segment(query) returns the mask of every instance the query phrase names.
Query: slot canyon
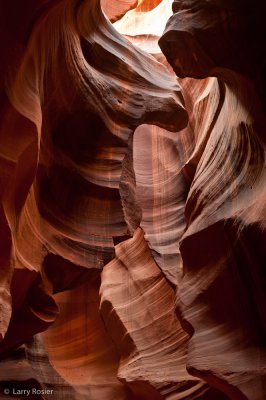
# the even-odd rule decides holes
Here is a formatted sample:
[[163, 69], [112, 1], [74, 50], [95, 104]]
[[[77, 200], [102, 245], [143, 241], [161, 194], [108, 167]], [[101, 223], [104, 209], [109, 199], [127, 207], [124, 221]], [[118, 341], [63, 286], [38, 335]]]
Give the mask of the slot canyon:
[[266, 124], [265, 49], [266, 27], [266, 3], [257, 0], [84, 0], [2, 0], [0, 7], [0, 39], [1, 49], [0, 80], [0, 400], [266, 400]]

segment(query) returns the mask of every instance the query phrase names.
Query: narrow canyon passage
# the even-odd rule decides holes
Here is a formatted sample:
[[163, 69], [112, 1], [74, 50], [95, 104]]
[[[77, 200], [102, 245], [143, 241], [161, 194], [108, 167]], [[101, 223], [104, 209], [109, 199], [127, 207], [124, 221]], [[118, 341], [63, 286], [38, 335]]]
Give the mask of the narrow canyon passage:
[[265, 70], [265, 6], [258, 1], [219, 0], [26, 0], [22, 2], [12, 0], [1, 5], [0, 21], [2, 61], [0, 67], [0, 363], [0, 399], [91, 400], [264, 400], [266, 396], [266, 324], [265, 267], [266, 263]]

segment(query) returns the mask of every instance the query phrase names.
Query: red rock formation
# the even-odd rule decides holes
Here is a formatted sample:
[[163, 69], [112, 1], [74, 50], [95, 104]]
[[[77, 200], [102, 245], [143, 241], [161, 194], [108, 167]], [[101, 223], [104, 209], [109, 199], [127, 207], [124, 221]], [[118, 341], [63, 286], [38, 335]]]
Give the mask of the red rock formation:
[[[191, 184], [186, 203], [187, 228], [181, 242], [181, 252], [185, 274], [178, 288], [178, 302], [183, 317], [191, 326], [193, 333], [188, 350], [188, 368], [190, 372], [222, 390], [231, 398], [263, 399], [265, 395], [265, 321], [263, 310], [266, 306], [265, 297], [263, 267], [265, 263], [265, 135], [263, 127], [264, 118], [258, 92], [258, 79], [265, 54], [258, 41], [265, 27], [261, 22], [260, 4], [250, 12], [247, 2], [210, 2], [176, 1], [173, 5], [174, 15], [170, 19], [160, 43], [169, 61], [178, 75], [197, 78], [215, 75], [218, 79], [208, 78], [201, 93], [191, 89], [191, 82], [200, 88], [203, 81], [183, 80], [183, 88], [190, 98], [185, 104], [192, 103], [193, 107], [189, 113], [192, 126], [197, 138], [194, 151], [184, 167], [185, 176]], [[184, 52], [184, 46], [190, 47], [191, 52]]]
[[[182, 105], [182, 100], [177, 83], [169, 77], [166, 69], [150, 57], [129, 46], [118, 34], [100, 11], [98, 3], [85, 2], [80, 5], [77, 16], [74, 12], [75, 2], [61, 2], [50, 7], [38, 21], [14, 83], [9, 92], [10, 100], [20, 113], [20, 147], [16, 151], [7, 143], [3, 143], [3, 164], [11, 178], [3, 193], [3, 206], [12, 234], [13, 246], [12, 267], [40, 271], [44, 281], [47, 277], [45, 260], [49, 254], [56, 254], [77, 265], [89, 268], [100, 268], [112, 258], [114, 248], [113, 239], [129, 235], [140, 217], [130, 215], [130, 207], [134, 206], [130, 159], [130, 136], [137, 125], [144, 122], [155, 123], [175, 129], [185, 125], [187, 117]], [[3, 129], [9, 129], [16, 138], [18, 134], [17, 118], [11, 108]], [[7, 163], [7, 159], [13, 160], [13, 165], [21, 176], [16, 177]], [[149, 65], [153, 72], [153, 76], [144, 71]], [[86, 25], [86, 20], [94, 22], [95, 27]], [[136, 92], [138, 84], [144, 88]], [[124, 85], [126, 90], [120, 91], [120, 85]], [[180, 113], [180, 117], [176, 119], [176, 113]]]
[[[98, 0], [45, 0], [39, 3], [28, 1], [20, 22], [16, 25], [9, 6], [4, 7], [6, 18], [14, 23], [3, 31], [2, 41], [7, 51], [2, 68], [1, 126], [0, 135], [1, 200], [0, 219], [1, 301], [0, 390], [17, 388], [30, 390], [30, 398], [35, 398], [32, 389], [42, 390], [42, 398], [61, 399], [122, 400], [197, 399], [208, 400], [239, 399], [262, 400], [265, 394], [265, 297], [263, 267], [265, 263], [265, 145], [262, 79], [263, 55], [257, 39], [263, 31], [259, 9], [247, 14], [248, 2], [214, 2], [175, 1], [171, 17], [171, 1], [102, 2], [103, 14]], [[112, 26], [104, 14], [117, 23]], [[247, 27], [252, 27], [252, 34], [246, 35]]]
[[107, 0], [102, 0], [101, 3], [102, 10], [106, 13], [107, 17], [112, 21], [116, 21], [116, 20], [121, 18], [126, 12], [133, 8], [137, 5], [137, 0], [123, 0], [125, 1], [120, 0], [116, 0], [111, 2]]
[[[188, 336], [182, 328], [175, 313], [175, 297], [174, 292], [153, 259], [142, 231], [139, 227], [135, 232], [134, 237], [123, 242], [116, 246], [116, 258], [105, 266], [102, 273], [101, 296], [101, 310], [108, 330], [111, 334], [121, 354], [118, 376], [121, 380], [129, 383], [134, 391], [134, 382], [141, 383], [148, 383], [158, 390], [162, 395], [171, 393], [180, 392], [184, 398], [195, 393], [202, 394], [206, 389], [203, 383], [192, 378], [188, 374], [185, 367]], [[148, 389], [146, 395], [144, 387], [142, 396], [148, 399], [150, 395]]]

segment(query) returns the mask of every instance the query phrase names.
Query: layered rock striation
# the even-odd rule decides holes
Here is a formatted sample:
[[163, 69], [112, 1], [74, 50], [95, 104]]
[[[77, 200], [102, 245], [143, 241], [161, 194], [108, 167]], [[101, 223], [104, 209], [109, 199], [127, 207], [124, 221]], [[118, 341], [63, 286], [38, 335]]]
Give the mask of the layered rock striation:
[[[37, 388], [42, 398], [64, 399], [117, 400], [195, 399], [210, 400], [239, 399], [262, 400], [265, 396], [265, 244], [266, 210], [265, 127], [263, 75], [265, 53], [259, 43], [265, 28], [261, 22], [263, 9], [260, 4], [250, 12], [249, 2], [189, 1], [116, 1], [111, 3], [94, 0], [44, 0], [37, 3], [28, 0], [20, 24], [3, 28], [2, 40], [6, 50], [6, 59], [2, 66], [1, 97], [0, 156], [1, 179], [0, 288], [0, 389], [2, 398], [14, 398], [13, 390], [30, 390], [30, 398], [35, 398]], [[4, 6], [6, 21], [13, 21], [10, 6]]]

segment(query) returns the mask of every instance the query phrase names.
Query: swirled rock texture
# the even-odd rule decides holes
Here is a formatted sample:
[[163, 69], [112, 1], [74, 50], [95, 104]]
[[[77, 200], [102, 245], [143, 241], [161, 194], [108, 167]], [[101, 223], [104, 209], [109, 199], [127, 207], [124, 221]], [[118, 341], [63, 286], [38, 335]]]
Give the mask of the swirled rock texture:
[[[0, 38], [5, 55], [1, 68], [0, 127], [0, 225], [0, 398], [23, 398], [23, 390], [29, 390], [28, 399], [82, 400], [243, 400], [263, 400], [266, 395], [265, 248], [266, 243], [265, 92], [264, 83], [265, 52], [259, 41], [265, 34], [262, 5], [251, 6], [249, 1], [142, 0], [138, 1], [60, 0], [25, 1], [22, 5], [13, 0], [3, 7], [2, 34]], [[21, 15], [19, 19], [12, 13], [16, 6]]]
[[[259, 45], [260, 38], [265, 35], [265, 26], [262, 22], [263, 5], [258, 2], [257, 7], [250, 9], [250, 2], [186, 1], [174, 1], [173, 6], [174, 15], [169, 20], [164, 34], [160, 41], [161, 46], [176, 73], [182, 77], [208, 78], [201, 81], [183, 79], [184, 91], [190, 97], [185, 104], [192, 104], [190, 119], [196, 138], [196, 145], [183, 170], [189, 183], [189, 189], [185, 209], [187, 224], [180, 246], [184, 275], [177, 292], [181, 313], [193, 332], [188, 351], [188, 371], [224, 391], [231, 398], [242, 399], [263, 399], [265, 395], [265, 314], [265, 277], [263, 269], [265, 262], [265, 183], [265, 138], [263, 106], [265, 99], [265, 89], [262, 85], [262, 72], [265, 61], [265, 49]], [[191, 52], [185, 52], [184, 47], [190, 48]]]

